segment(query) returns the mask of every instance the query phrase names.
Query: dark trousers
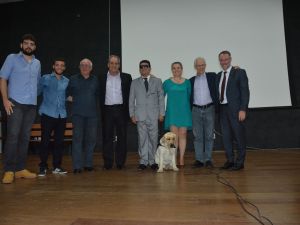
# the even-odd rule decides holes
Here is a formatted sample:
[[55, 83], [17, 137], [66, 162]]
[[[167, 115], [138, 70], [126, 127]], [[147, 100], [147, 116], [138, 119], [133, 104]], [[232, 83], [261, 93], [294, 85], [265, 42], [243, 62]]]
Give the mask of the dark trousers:
[[97, 133], [98, 121], [97, 117], [88, 117], [77, 115], [73, 115], [72, 117], [73, 129], [72, 152], [73, 169], [81, 169], [84, 167], [93, 167], [93, 153], [96, 145], [97, 137]]
[[[63, 152], [63, 146], [64, 134], [66, 122], [66, 118], [55, 118], [42, 114], [41, 119], [41, 124], [42, 136], [41, 143], [39, 151], [40, 159], [41, 161], [39, 165], [40, 167], [45, 169], [48, 168], [47, 159], [48, 161], [49, 150], [49, 146], [51, 138], [55, 139], [54, 140], [54, 147], [52, 152], [53, 156], [53, 168], [59, 168], [61, 167]], [[52, 135], [52, 131], [53, 133], [53, 138]]]
[[18, 103], [15, 101], [11, 100], [14, 105], [12, 114], [7, 116], [7, 133], [6, 142], [4, 148], [4, 157], [3, 161], [4, 167], [4, 171], [19, 171], [24, 169], [25, 167], [28, 149], [29, 140], [31, 131], [31, 128], [35, 118], [36, 112], [36, 105], [27, 105]]
[[[240, 165], [244, 164], [246, 153], [246, 145], [245, 130], [245, 126], [244, 122], [240, 122], [238, 119], [238, 112], [232, 112], [228, 106], [229, 105], [221, 105], [220, 110], [220, 121], [223, 138], [223, 144], [225, 149], [226, 155], [228, 161], [234, 163], [239, 166]], [[235, 160], [235, 157], [233, 149], [233, 140], [236, 140], [238, 154]]]
[[[104, 166], [108, 167], [112, 167], [115, 159], [116, 166], [122, 166], [125, 164], [127, 152], [127, 118], [123, 115], [125, 114], [124, 110], [125, 110], [123, 105], [117, 105], [113, 106], [104, 106], [103, 115], [103, 152]], [[116, 140], [116, 148], [114, 152], [114, 143]], [[118, 137], [115, 141], [115, 134]]]

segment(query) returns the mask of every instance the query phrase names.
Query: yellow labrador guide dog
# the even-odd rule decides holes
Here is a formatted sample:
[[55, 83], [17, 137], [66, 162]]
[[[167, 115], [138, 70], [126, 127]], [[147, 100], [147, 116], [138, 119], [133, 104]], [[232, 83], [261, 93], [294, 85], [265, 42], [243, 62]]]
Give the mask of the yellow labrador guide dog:
[[158, 165], [159, 169], [158, 168], [157, 172], [163, 172], [164, 168], [166, 170], [170, 170], [177, 171], [179, 170], [176, 165], [176, 156], [177, 150], [175, 144], [176, 139], [176, 135], [172, 132], [168, 132], [164, 134], [164, 135], [160, 140], [160, 145], [157, 150], [155, 156], [155, 161]]

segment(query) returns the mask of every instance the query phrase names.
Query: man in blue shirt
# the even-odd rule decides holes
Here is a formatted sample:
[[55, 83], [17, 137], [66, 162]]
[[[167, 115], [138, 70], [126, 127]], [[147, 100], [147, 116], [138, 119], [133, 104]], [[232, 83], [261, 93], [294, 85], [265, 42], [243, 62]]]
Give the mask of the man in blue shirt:
[[196, 76], [194, 76], [190, 79], [192, 88], [191, 101], [192, 110], [193, 128], [195, 155], [196, 160], [193, 165], [194, 168], [199, 168], [204, 167], [213, 168], [212, 157], [212, 153], [214, 142], [214, 133], [215, 111], [216, 107], [218, 107], [216, 82], [217, 84], [217, 77], [216, 73], [209, 72], [205, 72], [206, 66], [205, 58], [199, 57], [194, 60], [194, 67], [196, 71]]
[[[70, 80], [67, 93], [68, 99], [72, 101], [72, 112], [73, 134], [72, 149], [73, 171], [75, 173], [81, 173], [83, 168], [87, 171], [91, 171], [94, 170], [93, 165], [93, 152], [96, 145], [98, 121], [97, 114], [97, 106], [99, 94], [99, 87], [98, 78], [91, 74], [92, 68], [92, 62], [88, 59], [82, 59], [79, 66], [80, 73], [71, 77]], [[84, 151], [84, 157], [81, 155]]]
[[26, 158], [32, 124], [35, 118], [37, 99], [37, 88], [40, 77], [41, 66], [40, 61], [35, 58], [33, 54], [36, 49], [36, 40], [34, 36], [30, 34], [25, 34], [22, 38], [20, 44], [21, 51], [17, 54], [10, 54], [6, 59], [0, 71], [0, 86], [4, 107], [7, 114], [7, 135], [4, 150], [4, 157], [3, 161], [4, 167], [4, 176], [2, 182], [8, 184], [13, 182], [15, 178], [36, 178], [36, 174], [32, 173], [25, 169]]
[[51, 138], [52, 131], [54, 134], [53, 164], [52, 173], [57, 174], [66, 174], [67, 172], [61, 167], [63, 151], [63, 143], [66, 120], [67, 115], [66, 110], [65, 104], [66, 100], [66, 91], [69, 81], [63, 74], [65, 70], [65, 63], [64, 59], [59, 58], [54, 60], [53, 67], [53, 71], [51, 74], [47, 74], [42, 77], [39, 84], [39, 91], [43, 93], [43, 100], [39, 110], [39, 114], [41, 115], [41, 121], [42, 137], [41, 144], [39, 152], [41, 161], [39, 165], [40, 169], [38, 176], [45, 176], [48, 168], [47, 162], [49, 151], [49, 145]]

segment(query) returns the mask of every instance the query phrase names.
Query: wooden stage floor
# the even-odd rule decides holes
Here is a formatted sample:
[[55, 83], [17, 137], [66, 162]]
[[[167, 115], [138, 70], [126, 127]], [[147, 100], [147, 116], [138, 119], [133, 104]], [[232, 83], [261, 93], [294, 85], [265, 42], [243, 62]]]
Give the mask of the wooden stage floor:
[[[187, 152], [186, 167], [178, 172], [167, 171], [161, 174], [157, 174], [149, 169], [141, 172], [136, 169], [138, 157], [135, 153], [129, 153], [127, 166], [125, 170], [117, 170], [105, 171], [101, 169], [102, 162], [101, 155], [95, 154], [96, 171], [77, 174], [70, 173], [65, 176], [54, 175], [50, 174], [46, 177], [33, 180], [18, 180], [10, 185], [0, 184], [0, 225], [69, 225], [79, 218], [96, 219], [112, 219], [136, 221], [152, 221], [158, 224], [165, 222], [196, 222], [200, 225], [249, 225], [260, 224], [242, 210], [235, 196], [229, 188], [217, 182], [216, 177], [209, 169], [194, 169], [190, 166], [193, 162], [193, 152]], [[296, 150], [278, 150], [248, 151], [246, 164], [244, 171], [226, 171], [221, 174], [234, 186], [243, 197], [258, 206], [262, 214], [270, 219], [275, 225], [293, 225], [300, 224], [300, 149]], [[38, 156], [33, 155], [28, 158], [28, 168], [37, 172]], [[224, 152], [214, 152], [214, 162], [216, 166], [221, 166], [224, 161]], [[64, 160], [64, 168], [71, 171], [71, 156], [66, 156]], [[247, 207], [252, 213], [256, 212], [251, 207]]]

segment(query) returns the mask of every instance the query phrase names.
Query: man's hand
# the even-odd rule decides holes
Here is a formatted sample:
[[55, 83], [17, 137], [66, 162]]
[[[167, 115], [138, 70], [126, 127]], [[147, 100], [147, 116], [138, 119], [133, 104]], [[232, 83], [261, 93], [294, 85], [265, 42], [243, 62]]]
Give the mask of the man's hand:
[[7, 99], [8, 100], [4, 100], [3, 102], [7, 115], [11, 115], [13, 113], [13, 109], [14, 105], [12, 102]]
[[164, 120], [164, 116], [160, 115], [159, 118], [159, 122], [163, 122]]
[[132, 116], [131, 119], [132, 123], [136, 124], [137, 122], [135, 116]]
[[72, 102], [73, 101], [73, 97], [72, 96], [68, 96], [67, 99], [67, 101]]
[[240, 123], [241, 122], [243, 122], [246, 118], [246, 111], [239, 111], [239, 115], [238, 115]]

